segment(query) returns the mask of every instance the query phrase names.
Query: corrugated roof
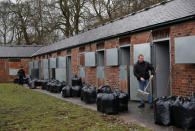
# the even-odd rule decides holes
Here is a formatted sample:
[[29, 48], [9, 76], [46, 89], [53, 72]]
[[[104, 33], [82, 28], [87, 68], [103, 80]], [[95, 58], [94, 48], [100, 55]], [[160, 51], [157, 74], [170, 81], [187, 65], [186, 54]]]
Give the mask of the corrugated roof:
[[43, 46], [0, 46], [0, 58], [4, 57], [3, 58], [7, 57], [5, 58], [12, 57], [33, 57], [31, 56]]
[[103, 39], [105, 39], [109, 37], [116, 36], [124, 33], [127, 32], [138, 30], [146, 27], [150, 27], [151, 26], [169, 22], [175, 20], [184, 18], [190, 16], [195, 15], [195, 0], [172, 0], [164, 3], [158, 4], [149, 8], [137, 12], [129, 15], [120, 19], [116, 20], [104, 25], [97, 28], [92, 29], [83, 33], [74, 36], [58, 42], [56, 43], [42, 48], [32, 55], [35, 56], [41, 54], [42, 54], [55, 51], [61, 49], [63, 49], [84, 44], [91, 42], [97, 41]]

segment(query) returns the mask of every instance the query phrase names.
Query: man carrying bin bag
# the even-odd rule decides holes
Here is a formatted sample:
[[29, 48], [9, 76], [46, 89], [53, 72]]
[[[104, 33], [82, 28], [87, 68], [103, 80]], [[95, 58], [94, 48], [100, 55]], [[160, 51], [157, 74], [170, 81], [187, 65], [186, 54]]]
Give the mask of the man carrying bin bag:
[[[153, 66], [149, 63], [150, 62], [144, 61], [144, 57], [141, 53], [138, 57], [138, 61], [137, 62], [134, 66], [134, 75], [135, 75], [137, 79], [139, 84], [139, 88], [143, 91], [144, 91], [144, 87], [145, 88], [149, 81], [149, 79], [152, 79], [154, 75], [154, 70]], [[150, 88], [147, 88], [147, 92], [149, 93], [148, 100], [148, 101], [151, 105], [150, 104], [150, 108], [153, 108], [152, 101], [152, 97], [151, 93]], [[143, 108], [145, 107], [145, 103], [144, 99], [141, 99], [141, 104], [137, 107], [139, 108]], [[151, 75], [150, 76], [149, 71], [151, 71]]]

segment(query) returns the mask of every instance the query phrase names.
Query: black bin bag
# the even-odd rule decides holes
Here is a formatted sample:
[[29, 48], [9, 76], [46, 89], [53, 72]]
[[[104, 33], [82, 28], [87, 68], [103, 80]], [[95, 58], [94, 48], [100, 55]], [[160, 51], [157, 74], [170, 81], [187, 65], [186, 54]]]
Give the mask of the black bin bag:
[[93, 86], [89, 86], [85, 89], [84, 90], [84, 94], [83, 101], [88, 104], [95, 103], [96, 101], [97, 96], [96, 92], [96, 88]]
[[72, 96], [71, 93], [72, 87], [70, 85], [66, 85], [66, 86], [62, 88], [61, 94], [63, 98], [67, 97], [71, 97]]
[[96, 105], [97, 103], [97, 109], [99, 112], [103, 112], [102, 101], [102, 99], [103, 93], [98, 93], [97, 96]]
[[50, 91], [50, 86], [51, 82], [48, 82], [46, 85], [46, 90], [49, 91]]
[[117, 97], [119, 102], [119, 111], [121, 112], [128, 111], [128, 94], [124, 92], [122, 92], [122, 91], [118, 89], [114, 89], [113, 91], [114, 95], [115, 93]]
[[50, 83], [50, 86], [49, 91], [52, 93], [56, 93], [56, 83], [54, 81]]
[[102, 112], [108, 114], [108, 115], [117, 114], [119, 113], [118, 106], [119, 108], [119, 102], [116, 95], [113, 93], [107, 94], [109, 93], [103, 93], [101, 100], [102, 108]]
[[173, 111], [174, 120], [174, 124], [177, 128], [178, 127], [186, 129], [195, 129], [195, 99], [194, 97], [190, 98], [186, 98], [178, 97], [173, 105], [172, 111]]
[[42, 84], [42, 88], [40, 89], [45, 90], [47, 89], [47, 86], [48, 80], [43, 80]]
[[81, 77], [79, 77], [76, 75], [72, 77], [72, 86], [82, 86], [82, 82]]
[[81, 95], [81, 86], [72, 86], [71, 92], [71, 96], [74, 97], [80, 97]]
[[57, 81], [56, 83], [55, 81], [54, 91], [52, 92], [56, 93], [60, 93], [62, 90], [63, 86], [61, 82]]
[[81, 98], [80, 96], [81, 100], [82, 102], [84, 100], [85, 92], [89, 85], [85, 84], [83, 84], [83, 86], [81, 90]]
[[112, 88], [111, 90], [110, 86], [106, 85], [101, 86], [99, 89], [98, 87], [97, 93], [112, 93]]
[[23, 79], [23, 84], [25, 84], [29, 85], [30, 79], [31, 78], [25, 77]]
[[42, 81], [40, 80], [35, 80], [34, 82], [36, 83], [34, 83], [36, 87], [38, 86], [42, 86]]
[[175, 101], [176, 97], [162, 97], [155, 99], [154, 104], [154, 117], [155, 123], [161, 125], [168, 126], [172, 124], [173, 124], [172, 112], [172, 108], [173, 104]]

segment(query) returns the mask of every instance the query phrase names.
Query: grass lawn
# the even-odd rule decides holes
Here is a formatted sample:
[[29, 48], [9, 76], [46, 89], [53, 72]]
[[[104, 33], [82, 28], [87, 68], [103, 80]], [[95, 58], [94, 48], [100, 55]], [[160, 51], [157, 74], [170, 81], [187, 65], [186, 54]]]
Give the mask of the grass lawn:
[[4, 130], [8, 131], [19, 130], [48, 130], [54, 131], [59, 130], [66, 131], [75, 131], [73, 130], [80, 131], [85, 130], [89, 131], [93, 130], [102, 131], [106, 131], [110, 130], [114, 131], [127, 131], [131, 130], [142, 131], [147, 131], [147, 129], [141, 127], [136, 125], [130, 124], [126, 124], [115, 117], [116, 116], [107, 115], [78, 106], [73, 104], [53, 97], [48, 95], [33, 91], [29, 89], [24, 88], [24, 87], [12, 84], [0, 84], [0, 131]]

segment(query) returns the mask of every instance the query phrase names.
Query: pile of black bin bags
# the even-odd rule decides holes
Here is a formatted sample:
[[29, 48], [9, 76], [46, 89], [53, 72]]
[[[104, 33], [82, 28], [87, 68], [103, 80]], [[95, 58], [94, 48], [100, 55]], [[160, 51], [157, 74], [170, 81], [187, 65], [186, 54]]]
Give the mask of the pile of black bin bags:
[[21, 80], [20, 82], [19, 78], [15, 78], [14, 81], [15, 84], [28, 84], [29, 86], [30, 78], [26, 77], [24, 77], [22, 82]]
[[122, 90], [116, 89], [112, 90], [109, 86], [103, 86], [99, 88], [97, 92], [98, 92], [97, 97], [97, 110], [104, 113], [111, 115], [112, 114], [118, 114], [119, 112], [128, 111], [128, 94], [121, 91]]
[[34, 89], [39, 86], [41, 86], [41, 89], [44, 90], [51, 91], [49, 92], [55, 93], [59, 93], [61, 92], [63, 87], [66, 86], [66, 82], [61, 82], [57, 80], [50, 80], [52, 81], [44, 80], [39, 80], [35, 79], [31, 81], [30, 82], [29, 87], [30, 89]]
[[53, 80], [46, 83], [46, 84], [41, 87], [44, 89], [45, 89], [50, 92], [55, 93], [60, 93], [61, 92], [63, 87], [66, 86], [66, 82], [61, 82], [57, 80]]
[[39, 86], [43, 86], [44, 84], [48, 82], [48, 80], [43, 80], [33, 79], [35, 80], [30, 80], [28, 85], [29, 85], [30, 90], [31, 89], [34, 89]]
[[82, 82], [81, 78], [76, 75], [73, 77], [72, 78], [72, 85], [73, 86], [67, 85], [64, 87], [63, 88], [61, 93], [62, 95], [62, 97], [80, 97], [81, 96]]
[[188, 98], [176, 97], [162, 97], [156, 99], [154, 105], [154, 115], [155, 123], [158, 124], [167, 126], [171, 125], [175, 125], [174, 126], [186, 129], [195, 129], [195, 97]]

